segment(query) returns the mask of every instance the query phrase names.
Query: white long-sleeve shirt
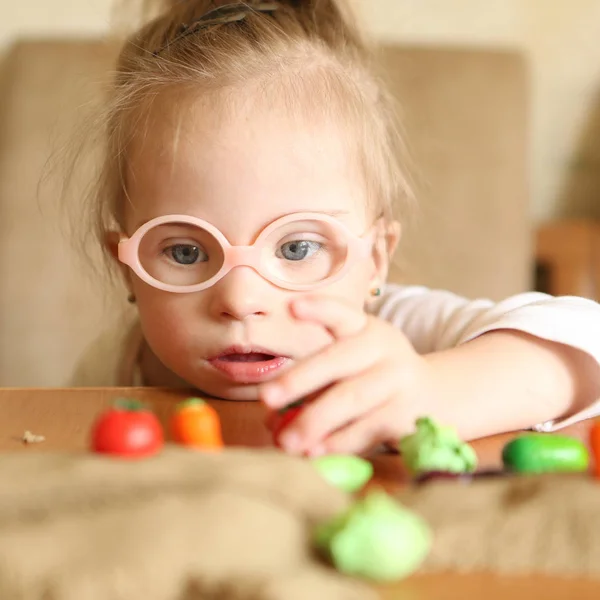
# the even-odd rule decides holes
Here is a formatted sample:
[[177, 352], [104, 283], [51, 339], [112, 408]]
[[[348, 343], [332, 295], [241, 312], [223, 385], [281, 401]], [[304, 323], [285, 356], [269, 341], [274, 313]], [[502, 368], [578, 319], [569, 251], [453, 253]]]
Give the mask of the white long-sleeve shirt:
[[[407, 336], [418, 353], [425, 354], [457, 347], [485, 333], [497, 330], [516, 330], [550, 341], [556, 342], [579, 349], [591, 356], [600, 365], [600, 303], [577, 297], [553, 297], [542, 293], [532, 292], [516, 295], [497, 303], [485, 299], [469, 300], [449, 292], [434, 290], [423, 287], [389, 284], [384, 288], [382, 296], [369, 308], [371, 313], [393, 324]], [[145, 342], [139, 324], [131, 322], [126, 326], [120, 321], [113, 330], [108, 331], [92, 345], [81, 361], [70, 384], [77, 386], [129, 386], [142, 384], [138, 359]], [[582, 420], [600, 415], [600, 400], [564, 419], [537, 424], [532, 424], [532, 428], [542, 431], [553, 431]]]

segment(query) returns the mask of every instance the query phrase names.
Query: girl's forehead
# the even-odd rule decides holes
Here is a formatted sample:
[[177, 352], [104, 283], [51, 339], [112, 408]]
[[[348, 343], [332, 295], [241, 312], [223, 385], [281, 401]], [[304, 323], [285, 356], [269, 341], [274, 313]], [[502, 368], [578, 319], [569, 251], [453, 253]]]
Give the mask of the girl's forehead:
[[210, 119], [208, 115], [190, 110], [176, 119], [171, 116], [162, 120], [155, 116], [145, 134], [137, 137], [128, 159], [127, 189], [129, 200], [126, 211], [128, 229], [141, 221], [168, 214], [187, 214], [205, 219], [231, 235], [253, 235], [257, 229], [282, 215], [297, 212], [322, 212], [337, 215], [349, 225], [361, 229], [367, 218], [367, 189], [357, 153], [340, 126], [333, 122], [313, 123], [263, 111], [232, 113], [226, 118]]

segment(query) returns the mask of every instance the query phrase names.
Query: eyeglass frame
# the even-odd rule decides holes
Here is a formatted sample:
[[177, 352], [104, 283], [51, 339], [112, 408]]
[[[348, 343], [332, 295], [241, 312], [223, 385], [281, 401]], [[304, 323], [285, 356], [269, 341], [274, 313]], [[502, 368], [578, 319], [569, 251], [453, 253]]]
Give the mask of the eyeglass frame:
[[[358, 235], [333, 216], [320, 213], [305, 212], [286, 215], [275, 220], [262, 229], [251, 245], [233, 245], [217, 227], [198, 217], [176, 214], [157, 217], [140, 226], [130, 237], [121, 234], [117, 252], [119, 261], [132, 269], [135, 274], [143, 281], [154, 288], [171, 293], [194, 293], [210, 288], [223, 278], [234, 268], [243, 266], [251, 268], [267, 281], [280, 288], [295, 291], [306, 291], [320, 288], [340, 280], [354, 264], [368, 256], [372, 249], [372, 242], [365, 237], [372, 234], [376, 224], [362, 235]], [[308, 284], [292, 284], [272, 276], [262, 265], [262, 251], [270, 234], [277, 229], [291, 222], [307, 220], [326, 222], [344, 233], [348, 243], [345, 261], [342, 267], [335, 273], [319, 282]], [[146, 233], [155, 227], [167, 224], [186, 224], [200, 227], [213, 236], [220, 245], [223, 253], [223, 264], [217, 273], [203, 283], [180, 286], [163, 283], [148, 273], [141, 263], [139, 253], [140, 243]]]

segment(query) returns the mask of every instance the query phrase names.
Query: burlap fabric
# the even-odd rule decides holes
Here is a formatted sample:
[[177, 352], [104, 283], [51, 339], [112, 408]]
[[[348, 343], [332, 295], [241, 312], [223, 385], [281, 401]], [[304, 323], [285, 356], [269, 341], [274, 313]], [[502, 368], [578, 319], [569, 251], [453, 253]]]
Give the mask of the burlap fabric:
[[461, 483], [445, 481], [431, 482], [420, 487], [409, 487], [399, 496], [400, 500], [427, 519], [434, 532], [433, 548], [423, 568], [423, 572], [454, 571], [463, 572], [482, 571], [500, 574], [521, 575], [536, 573], [549, 575], [600, 578], [600, 481], [586, 475], [557, 475], [537, 477], [507, 477], [481, 480], [471, 483]]
[[5, 600], [184, 600], [214, 599], [267, 600], [306, 600], [310, 598], [369, 600], [377, 595], [361, 582], [343, 577], [314, 558], [309, 537], [315, 522], [332, 517], [349, 505], [349, 497], [325, 483], [309, 463], [272, 451], [229, 450], [211, 455], [172, 448], [155, 458], [133, 462], [89, 456], [78, 457], [43, 453], [3, 455], [0, 459], [0, 599]]

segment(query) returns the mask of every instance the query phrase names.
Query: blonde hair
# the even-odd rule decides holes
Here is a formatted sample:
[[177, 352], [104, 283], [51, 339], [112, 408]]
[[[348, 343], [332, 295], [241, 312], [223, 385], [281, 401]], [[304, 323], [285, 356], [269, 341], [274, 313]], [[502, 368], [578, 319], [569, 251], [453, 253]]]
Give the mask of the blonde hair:
[[[143, 0], [146, 14], [154, 17], [129, 37], [122, 47], [102, 125], [104, 140], [103, 158], [98, 179], [92, 190], [93, 210], [87, 212], [93, 220], [97, 237], [104, 244], [107, 232], [123, 225], [123, 208], [127, 200], [126, 169], [129, 144], [143, 127], [143, 113], [161, 93], [190, 91], [197, 96], [199, 92], [210, 99], [210, 94], [256, 82], [278, 85], [281, 90], [289, 84], [295, 89], [318, 85], [320, 95], [304, 96], [313, 104], [321, 101], [331, 111], [342, 110], [352, 116], [359, 136], [357, 140], [370, 198], [374, 199], [378, 211], [392, 220], [392, 207], [410, 199], [411, 194], [404, 168], [404, 153], [393, 100], [377, 74], [371, 49], [363, 38], [345, 2], [341, 0], [278, 0], [274, 11], [248, 10], [244, 18], [237, 21], [211, 25], [181, 36], [186, 25], [197, 23], [209, 10], [231, 2], [216, 2], [208, 0]], [[250, 8], [257, 2], [235, 2]]]

